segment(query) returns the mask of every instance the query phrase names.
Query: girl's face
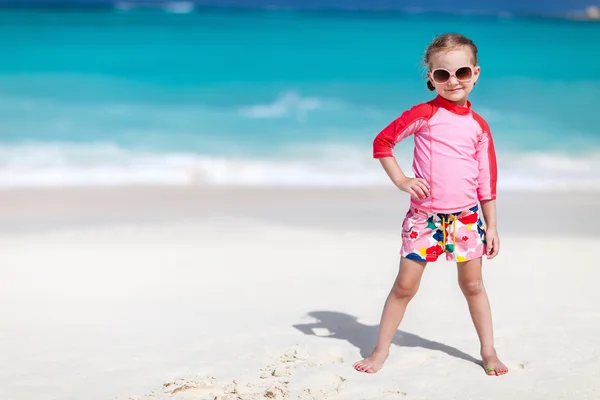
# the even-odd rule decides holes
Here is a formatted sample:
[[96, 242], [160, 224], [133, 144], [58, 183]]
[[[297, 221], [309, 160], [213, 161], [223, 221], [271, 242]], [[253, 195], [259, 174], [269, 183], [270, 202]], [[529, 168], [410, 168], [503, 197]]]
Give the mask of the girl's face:
[[466, 104], [468, 96], [472, 89], [480, 74], [480, 67], [473, 65], [473, 56], [469, 48], [464, 47], [460, 47], [446, 52], [438, 52], [432, 57], [430, 70], [427, 74], [428, 78], [435, 88], [438, 94], [449, 101], [462, 106]]

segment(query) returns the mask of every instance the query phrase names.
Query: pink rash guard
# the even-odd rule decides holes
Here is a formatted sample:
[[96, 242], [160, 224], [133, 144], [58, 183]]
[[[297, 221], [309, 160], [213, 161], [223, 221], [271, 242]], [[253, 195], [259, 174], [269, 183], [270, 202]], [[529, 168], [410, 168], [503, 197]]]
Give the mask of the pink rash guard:
[[416, 207], [436, 213], [452, 213], [466, 210], [483, 200], [496, 199], [497, 166], [494, 145], [489, 127], [485, 120], [473, 111], [469, 100], [465, 107], [454, 104], [438, 95], [431, 101], [414, 106], [393, 121], [376, 136], [373, 143], [373, 158], [393, 157], [393, 149], [396, 144], [414, 134], [414, 149], [413, 170], [415, 177], [425, 179], [430, 185], [430, 197], [417, 200], [411, 197], [411, 203]]

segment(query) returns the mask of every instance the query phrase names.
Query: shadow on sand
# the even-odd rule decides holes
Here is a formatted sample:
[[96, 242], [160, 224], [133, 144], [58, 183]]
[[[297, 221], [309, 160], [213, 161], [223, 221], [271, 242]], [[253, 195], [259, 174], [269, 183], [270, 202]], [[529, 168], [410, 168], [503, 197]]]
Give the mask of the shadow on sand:
[[[375, 347], [378, 330], [378, 325], [365, 325], [358, 322], [356, 317], [345, 313], [329, 311], [313, 311], [307, 314], [320, 321], [316, 323], [300, 324], [292, 326], [307, 335], [311, 335], [348, 341], [351, 344], [359, 349], [362, 357], [367, 357]], [[482, 366], [482, 361], [475, 358], [453, 347], [437, 342], [428, 340], [417, 335], [398, 330], [393, 339], [392, 344], [403, 347], [419, 347], [427, 349], [440, 351], [457, 358]], [[326, 328], [330, 333], [326, 336], [317, 335], [314, 331], [315, 328], [320, 329]]]

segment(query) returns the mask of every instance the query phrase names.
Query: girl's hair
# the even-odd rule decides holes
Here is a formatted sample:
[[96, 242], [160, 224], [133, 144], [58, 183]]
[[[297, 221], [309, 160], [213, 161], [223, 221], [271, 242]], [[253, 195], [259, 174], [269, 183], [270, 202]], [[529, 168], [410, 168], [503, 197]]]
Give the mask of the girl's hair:
[[[441, 51], [447, 51], [464, 46], [468, 47], [472, 53], [472, 61], [474, 65], [477, 65], [479, 61], [477, 56], [478, 50], [472, 40], [460, 34], [454, 33], [445, 33], [434, 38], [425, 51], [424, 60], [424, 65], [426, 69], [430, 69], [431, 61], [435, 54]], [[431, 82], [427, 79], [427, 87], [430, 91], [434, 91], [435, 88]]]

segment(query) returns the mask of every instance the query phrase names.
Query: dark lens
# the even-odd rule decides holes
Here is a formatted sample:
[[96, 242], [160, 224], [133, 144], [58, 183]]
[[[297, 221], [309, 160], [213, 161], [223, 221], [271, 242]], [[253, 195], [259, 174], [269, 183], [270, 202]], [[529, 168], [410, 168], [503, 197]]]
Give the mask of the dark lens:
[[450, 77], [450, 73], [448, 71], [444, 70], [435, 70], [433, 73], [433, 80], [437, 83], [444, 83], [448, 81]]
[[472, 76], [472, 72], [471, 68], [467, 67], [460, 67], [456, 72], [456, 78], [460, 81], [465, 81], [470, 80]]

